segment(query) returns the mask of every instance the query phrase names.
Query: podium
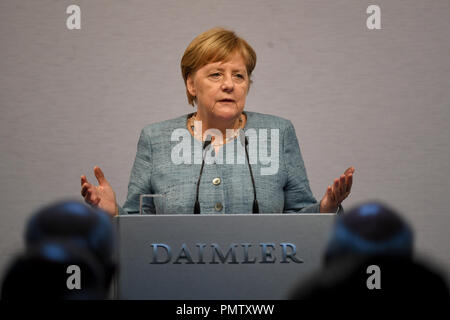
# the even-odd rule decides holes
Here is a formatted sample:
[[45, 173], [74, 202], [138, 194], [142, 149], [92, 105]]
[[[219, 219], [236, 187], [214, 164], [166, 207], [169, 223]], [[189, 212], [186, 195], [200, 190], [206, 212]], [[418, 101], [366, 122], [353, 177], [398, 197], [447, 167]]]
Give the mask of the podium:
[[323, 252], [329, 238], [336, 214], [270, 214], [196, 215], [123, 215], [115, 218], [115, 226], [117, 230], [116, 258], [119, 264], [119, 269], [114, 282], [114, 294], [116, 299], [221, 300], [278, 300], [288, 298], [293, 288], [321, 265]]

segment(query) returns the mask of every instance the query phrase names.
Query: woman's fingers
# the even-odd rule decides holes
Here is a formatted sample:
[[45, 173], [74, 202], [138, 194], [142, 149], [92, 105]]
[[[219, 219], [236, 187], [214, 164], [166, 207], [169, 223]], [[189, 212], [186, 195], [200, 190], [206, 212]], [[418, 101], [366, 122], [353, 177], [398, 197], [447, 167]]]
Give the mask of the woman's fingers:
[[340, 177], [340, 181], [339, 188], [341, 198], [345, 193], [346, 191], [346, 177], [345, 175], [341, 175]]
[[336, 202], [333, 192], [332, 187], [330, 186], [328, 186], [327, 190], [327, 194], [331, 201]]
[[337, 192], [338, 188], [337, 190], [336, 179], [330, 187], [331, 187], [331, 192], [332, 196], [329, 198], [335, 203], [337, 203], [338, 199], [338, 193], [337, 195], [338, 190]]
[[94, 173], [99, 183], [99, 185], [103, 186], [105, 185], [109, 185], [109, 184], [104, 175], [100, 167], [96, 166], [94, 168]]
[[340, 195], [340, 181], [339, 179], [335, 179], [334, 181], [333, 190], [334, 196], [336, 201], [339, 201]]
[[81, 194], [87, 203], [92, 204], [90, 205], [98, 204], [100, 201], [100, 197], [98, 196], [96, 188], [92, 185], [88, 183], [84, 183], [81, 189]]
[[102, 186], [109, 185], [101, 169], [97, 165], [94, 169], [95, 175], [99, 183], [99, 186], [95, 186], [89, 183], [85, 175], [81, 175], [81, 194], [84, 198], [85, 202], [93, 206], [98, 206], [101, 201], [101, 196], [100, 196], [98, 188], [102, 188]]
[[84, 183], [88, 183], [87, 179], [85, 175], [82, 175], [81, 178], [81, 185], [82, 187]]
[[348, 194], [351, 190], [353, 179], [353, 174], [349, 174], [347, 177], [346, 192], [348, 192]]
[[88, 182], [86, 176], [81, 176], [81, 194], [85, 199], [87, 202], [88, 198], [87, 200], [86, 196], [92, 197], [91, 196], [94, 191], [94, 186]]
[[350, 192], [352, 185], [353, 179], [353, 175], [355, 171], [355, 168], [353, 167], [349, 167], [345, 172], [344, 174], [346, 178], [345, 184], [346, 184], [344, 191], [344, 193]]
[[334, 180], [332, 185], [328, 187], [326, 193], [329, 199], [338, 205], [349, 195], [351, 190], [353, 179], [353, 174], [355, 170], [354, 167], [349, 167], [345, 172], [345, 173], [338, 178]]
[[344, 199], [345, 198], [346, 188], [346, 177], [343, 175], [338, 178], [334, 180], [333, 189], [333, 194], [335, 202], [339, 205]]
[[346, 174], [346, 176], [350, 174], [353, 174], [355, 170], [355, 169], [354, 167], [350, 167], [346, 169], [344, 173], [345, 176]]
[[84, 183], [85, 184], [82, 184], [81, 190], [81, 194], [84, 198], [85, 197], [87, 192], [90, 185], [89, 183]]

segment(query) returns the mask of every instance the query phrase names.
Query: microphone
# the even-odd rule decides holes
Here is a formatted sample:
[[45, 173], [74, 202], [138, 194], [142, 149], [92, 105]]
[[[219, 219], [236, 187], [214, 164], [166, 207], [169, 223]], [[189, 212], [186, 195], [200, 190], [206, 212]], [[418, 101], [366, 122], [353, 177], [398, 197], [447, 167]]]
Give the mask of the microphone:
[[253, 175], [248, 153], [247, 147], [248, 145], [248, 140], [243, 131], [241, 130], [239, 134], [239, 136], [241, 143], [244, 147], [251, 178], [253, 188], [254, 198], [252, 211], [254, 215], [259, 213], [259, 207], [256, 194], [256, 188]]
[[[251, 178], [254, 196], [252, 211], [253, 214], [259, 214], [259, 207], [256, 194], [256, 188], [253, 174], [250, 162], [247, 148], [248, 144], [248, 139], [241, 129], [239, 133], [239, 138], [241, 143], [244, 147]], [[203, 148], [202, 163], [198, 180], [196, 190], [196, 199], [194, 207], [194, 214], [200, 214], [199, 193], [199, 187], [201, 179], [205, 161], [204, 161], [206, 153], [206, 149], [211, 146], [211, 137], [209, 134], [203, 144]]]
[[200, 214], [199, 194], [199, 187], [201, 179], [205, 161], [206, 150], [211, 144], [211, 137], [212, 136], [208, 135], [203, 144], [202, 149], [202, 163], [200, 172], [197, 184], [196, 191], [196, 199], [194, 207], [194, 214]]

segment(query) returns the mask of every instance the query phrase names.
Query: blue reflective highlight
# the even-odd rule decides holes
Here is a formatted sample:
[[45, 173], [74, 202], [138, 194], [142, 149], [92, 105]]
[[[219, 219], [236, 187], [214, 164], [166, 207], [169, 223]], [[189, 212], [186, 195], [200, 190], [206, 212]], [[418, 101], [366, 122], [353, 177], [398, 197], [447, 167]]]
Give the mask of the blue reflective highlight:
[[360, 207], [358, 211], [359, 215], [364, 216], [370, 216], [378, 214], [381, 210], [381, 208], [379, 205], [375, 204], [365, 204]]
[[84, 216], [88, 216], [92, 214], [85, 206], [78, 203], [69, 202], [69, 203], [64, 204], [62, 205], [60, 210], [58, 211], [65, 212], [76, 215]]
[[60, 245], [54, 244], [47, 244], [42, 248], [43, 252], [43, 255], [49, 258], [50, 260], [62, 262], [66, 260], [67, 260], [68, 257], [66, 251]]
[[413, 235], [411, 230], [406, 227], [403, 228], [392, 237], [381, 242], [371, 242], [352, 232], [340, 221], [339, 221], [335, 227], [334, 232], [329, 242], [327, 251], [334, 254], [347, 252], [365, 254], [387, 254], [391, 253], [398, 254], [408, 254], [412, 252], [413, 240]]

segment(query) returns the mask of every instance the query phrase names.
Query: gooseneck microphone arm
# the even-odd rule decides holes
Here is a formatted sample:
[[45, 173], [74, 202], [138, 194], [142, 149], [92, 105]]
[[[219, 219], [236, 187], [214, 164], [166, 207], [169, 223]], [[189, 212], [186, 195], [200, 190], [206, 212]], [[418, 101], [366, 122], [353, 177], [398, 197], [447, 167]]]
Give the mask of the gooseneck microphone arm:
[[[250, 162], [247, 148], [248, 144], [248, 140], [241, 130], [240, 137], [241, 142], [244, 147], [247, 161], [251, 178], [254, 196], [252, 211], [253, 214], [259, 214], [259, 207], [257, 199], [255, 182]], [[203, 144], [202, 151], [202, 163], [199, 176], [197, 183], [196, 190], [196, 195], [194, 207], [194, 214], [200, 214], [201, 211], [199, 201], [199, 188], [201, 180], [203, 170], [205, 162], [205, 157], [206, 153], [205, 151], [211, 143], [211, 139], [209, 135]]]
[[205, 162], [205, 157], [206, 153], [205, 151], [211, 143], [211, 138], [209, 135], [206, 140], [204, 142], [202, 148], [202, 163], [199, 176], [197, 183], [196, 192], [196, 199], [194, 207], [194, 214], [200, 214], [199, 194], [199, 188], [203, 170]]
[[253, 214], [258, 214], [259, 212], [259, 207], [256, 194], [256, 188], [254, 179], [250, 162], [247, 148], [248, 144], [248, 140], [246, 136], [244, 136], [245, 144], [244, 146], [247, 160], [251, 178], [253, 189], [254, 196], [253, 207], [252, 212], [253, 210]]

